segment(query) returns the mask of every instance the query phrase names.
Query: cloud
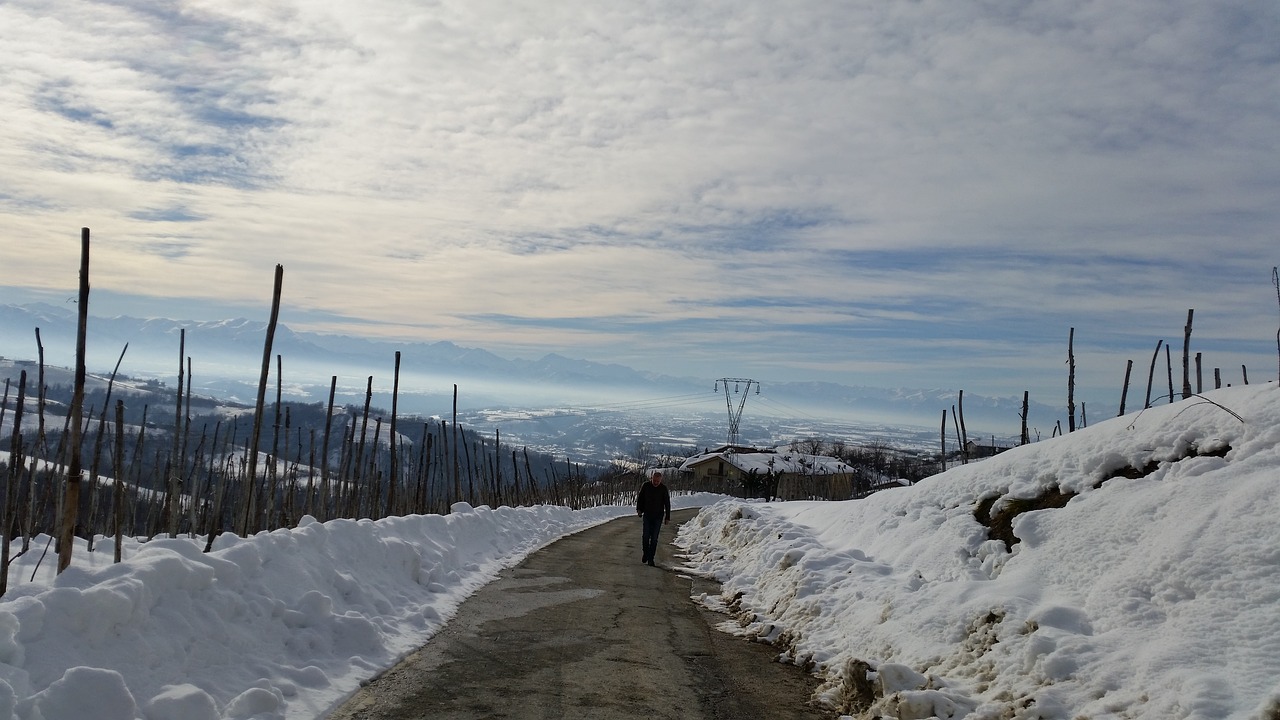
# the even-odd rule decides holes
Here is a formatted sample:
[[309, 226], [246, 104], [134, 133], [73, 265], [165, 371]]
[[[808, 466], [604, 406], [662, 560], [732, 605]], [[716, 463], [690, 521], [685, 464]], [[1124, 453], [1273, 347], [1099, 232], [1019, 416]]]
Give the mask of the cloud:
[[[1069, 326], [1116, 352], [1178, 329], [1187, 306], [1205, 318], [1204, 337], [1257, 365], [1273, 318], [1263, 269], [1273, 266], [1280, 151], [1274, 141], [1280, 13], [1267, 4], [1141, 1], [1113, 7], [1075, 1], [998, 7], [940, 2], [866, 4], [727, 2], [556, 3], [525, 7], [493, 2], [367, 3], [21, 0], [0, 5], [0, 113], [0, 254], [26, 286], [51, 289], [74, 285], [77, 228], [95, 228], [95, 288], [155, 297], [158, 309], [180, 297], [266, 309], [274, 264], [286, 265], [285, 302], [307, 327], [442, 339], [529, 354], [553, 350], [605, 360], [620, 356], [703, 370], [731, 356], [784, 376], [946, 385], [981, 376], [986, 392], [1056, 367]], [[964, 347], [965, 366], [948, 365], [945, 354]]]

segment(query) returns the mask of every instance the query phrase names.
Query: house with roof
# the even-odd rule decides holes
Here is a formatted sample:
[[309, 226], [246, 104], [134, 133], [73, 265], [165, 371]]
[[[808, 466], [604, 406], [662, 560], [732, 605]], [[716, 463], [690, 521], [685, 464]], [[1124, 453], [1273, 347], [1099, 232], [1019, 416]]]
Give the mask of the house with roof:
[[680, 479], [689, 487], [770, 499], [795, 499], [806, 498], [841, 499], [850, 497], [857, 473], [856, 469], [838, 458], [772, 449], [763, 450], [733, 446], [724, 446], [689, 458], [679, 466]]

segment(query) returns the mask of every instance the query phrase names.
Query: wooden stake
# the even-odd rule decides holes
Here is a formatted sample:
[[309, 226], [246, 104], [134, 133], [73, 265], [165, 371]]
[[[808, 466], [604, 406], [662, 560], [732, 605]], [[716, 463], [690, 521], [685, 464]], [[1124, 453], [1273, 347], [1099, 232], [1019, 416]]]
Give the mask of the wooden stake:
[[66, 479], [66, 487], [61, 525], [59, 532], [61, 543], [58, 549], [58, 574], [70, 566], [78, 517], [82, 469], [81, 441], [82, 437], [84, 390], [86, 375], [85, 363], [89, 292], [90, 228], [82, 228], [80, 275], [78, 305], [78, 321], [75, 376], [71, 409], [70, 464]]
[[1190, 378], [1190, 341], [1192, 330], [1192, 324], [1194, 309], [1189, 309], [1186, 322], [1184, 329], [1184, 342], [1182, 360], [1182, 399], [1187, 399], [1191, 397], [1192, 393]]
[[277, 264], [275, 270], [272, 308], [265, 341], [263, 357], [255, 407], [254, 421], [250, 443], [249, 464], [245, 490], [245, 510], [242, 521], [241, 536], [249, 536], [251, 517], [253, 513], [257, 482], [256, 478], [262, 416], [265, 403], [265, 395], [271, 360], [273, 339], [278, 319], [284, 266]]

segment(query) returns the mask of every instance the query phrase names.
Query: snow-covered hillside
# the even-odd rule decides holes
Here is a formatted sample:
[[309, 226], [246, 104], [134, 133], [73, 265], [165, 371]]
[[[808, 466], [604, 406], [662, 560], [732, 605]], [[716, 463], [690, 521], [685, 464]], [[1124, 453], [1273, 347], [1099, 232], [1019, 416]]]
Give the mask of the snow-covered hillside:
[[723, 581], [723, 595], [701, 599], [737, 614], [729, 630], [778, 642], [789, 660], [812, 665], [830, 680], [823, 693], [858, 718], [1082, 719], [1133, 718], [1280, 719], [1280, 389], [1271, 384], [1228, 388], [1130, 415], [948, 471], [909, 488], [884, 491], [864, 500], [835, 503], [717, 504], [683, 527], [679, 540], [694, 567]]
[[[679, 506], [709, 505], [679, 536], [693, 570], [722, 578], [724, 595], [698, 599], [738, 614], [727, 629], [776, 641], [785, 656], [829, 677], [823, 695], [863, 717], [1094, 720], [1106, 718], [1277, 720], [1280, 710], [1280, 390], [1270, 385], [1230, 388], [1124, 417], [949, 471], [917, 485], [849, 502], [750, 503], [711, 496], [678, 497]], [[200, 553], [204, 541], [185, 537], [124, 545], [124, 563], [111, 564], [113, 543], [101, 538], [92, 553], [78, 546], [72, 568], [55, 579], [43, 537], [11, 567], [9, 592], [0, 603], [0, 720], [162, 720], [301, 720], [321, 717], [347, 693], [438, 631], [460, 601], [506, 567], [555, 538], [634, 511], [626, 505], [577, 511], [560, 508], [459, 508], [451, 515], [314, 523], [244, 539], [223, 534], [212, 553]]]

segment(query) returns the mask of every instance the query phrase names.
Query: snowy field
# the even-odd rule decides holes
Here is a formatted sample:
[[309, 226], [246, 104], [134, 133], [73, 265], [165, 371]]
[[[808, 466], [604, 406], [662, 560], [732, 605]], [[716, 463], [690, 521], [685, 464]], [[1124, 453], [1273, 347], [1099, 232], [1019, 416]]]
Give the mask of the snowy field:
[[[723, 595], [695, 599], [733, 614], [725, 628], [776, 643], [783, 658], [810, 667], [828, 680], [821, 695], [857, 717], [1094, 720], [1105, 718], [1274, 720], [1280, 716], [1280, 394], [1274, 383], [1226, 389], [1134, 414], [948, 471], [916, 485], [849, 502], [750, 503], [713, 496], [676, 497], [677, 507], [710, 505], [676, 537], [691, 571], [723, 581]], [[100, 540], [92, 554], [78, 547], [72, 569], [55, 579], [41, 539], [12, 565], [10, 591], [0, 604], [0, 719], [43, 720], [269, 720], [321, 718], [366, 680], [434, 635], [465, 597], [531, 552], [568, 534], [634, 511], [628, 506], [575, 511], [561, 508], [461, 508], [449, 515], [316, 523], [242, 539], [224, 534], [209, 555], [188, 538], [127, 544], [124, 564], [112, 565], [112, 543]]]
[[[1271, 383], [1225, 389], [1147, 410], [948, 471], [916, 485], [842, 503], [717, 504], [686, 525], [679, 539], [694, 567], [725, 582], [722, 596], [701, 598], [738, 616], [725, 629], [778, 642], [786, 659], [813, 666], [829, 680], [823, 694], [859, 718], [1077, 719], [1112, 718], [1280, 719], [1280, 390]], [[1011, 530], [1012, 550], [995, 538]]]

